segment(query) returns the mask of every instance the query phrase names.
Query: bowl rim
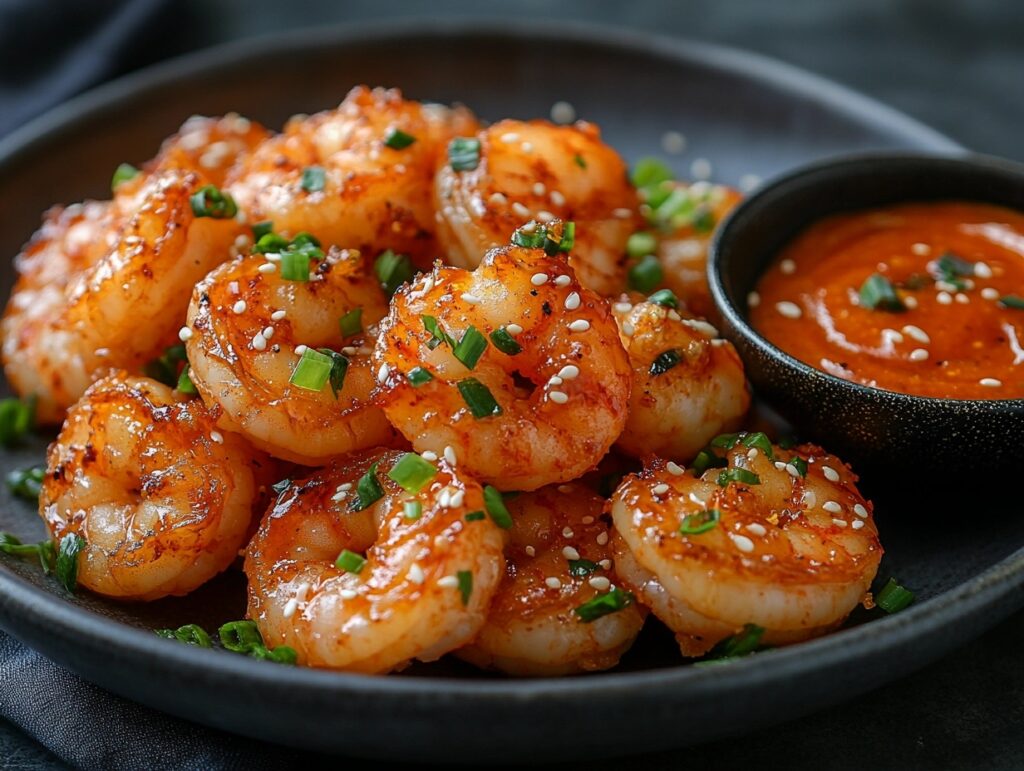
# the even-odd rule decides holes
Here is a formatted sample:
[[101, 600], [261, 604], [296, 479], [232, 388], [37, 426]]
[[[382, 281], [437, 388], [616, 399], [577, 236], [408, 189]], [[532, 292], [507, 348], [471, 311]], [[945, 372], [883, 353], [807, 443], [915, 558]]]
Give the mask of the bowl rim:
[[[742, 337], [762, 354], [780, 363], [804, 380], [820, 383], [824, 388], [843, 389], [865, 399], [880, 398], [892, 400], [918, 410], [957, 409], [975, 411], [1011, 411], [1024, 410], [1024, 398], [994, 399], [963, 399], [923, 396], [872, 386], [841, 378], [818, 369], [794, 356], [770, 341], [751, 324], [725, 287], [722, 266], [722, 251], [733, 232], [749, 213], [762, 205], [764, 197], [809, 178], [820, 176], [813, 184], [826, 187], [841, 171], [869, 163], [918, 165], [953, 166], [963, 170], [973, 169], [986, 174], [1006, 174], [1018, 176], [1024, 191], [1024, 164], [996, 156], [967, 152], [944, 154], [908, 151], [867, 151], [841, 154], [807, 164], [772, 178], [743, 199], [726, 217], [716, 230], [709, 245], [706, 273], [712, 298], [735, 335]], [[806, 221], [803, 229], [829, 215], [825, 214]], [[871, 210], [868, 206], [855, 208], [848, 211]], [[966, 201], [978, 200], [965, 196]]]

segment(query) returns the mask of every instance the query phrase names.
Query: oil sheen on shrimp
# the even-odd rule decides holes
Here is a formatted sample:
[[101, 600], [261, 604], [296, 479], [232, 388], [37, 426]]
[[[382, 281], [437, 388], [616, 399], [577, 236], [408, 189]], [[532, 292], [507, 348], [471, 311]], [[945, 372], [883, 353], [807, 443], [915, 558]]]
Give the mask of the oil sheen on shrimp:
[[644, 622], [644, 611], [617, 587], [609, 542], [610, 522], [602, 512], [605, 501], [580, 483], [548, 486], [506, 501], [513, 520], [506, 548], [506, 571], [493, 602], [486, 623], [472, 644], [459, 650], [456, 655], [479, 666], [498, 669], [513, 675], [548, 676], [601, 670], [615, 666], [637, 636]]
[[614, 541], [618, 576], [675, 633], [684, 656], [699, 656], [749, 623], [764, 628], [763, 643], [777, 645], [808, 639], [836, 628], [865, 596], [883, 555], [869, 502], [858, 492], [855, 475], [841, 460], [810, 444], [788, 450], [769, 444], [762, 433], [723, 437], [715, 444], [737, 443], [726, 454], [728, 466], [709, 469], [699, 476], [658, 460], [639, 474], [627, 477], [610, 499], [609, 506], [618, 535]]
[[[220, 265], [195, 287], [186, 324], [191, 333], [186, 344], [193, 382], [208, 405], [220, 407], [219, 426], [241, 433], [256, 446], [279, 458], [314, 466], [346, 452], [394, 442], [397, 437], [381, 410], [370, 401], [375, 384], [370, 357], [375, 326], [387, 311], [387, 301], [363, 258], [354, 252], [331, 249], [323, 260], [317, 261], [308, 281], [290, 281], [281, 277], [279, 256], [254, 254]], [[305, 349], [329, 348], [348, 361], [342, 385], [336, 393], [329, 383], [316, 392], [289, 382]], [[358, 330], [347, 336], [340, 330], [339, 319], [356, 313]]]
[[503, 571], [502, 533], [488, 517], [466, 515], [484, 510], [481, 486], [443, 459], [435, 460], [435, 472], [416, 493], [402, 488], [388, 477], [404, 453], [374, 450], [343, 457], [305, 479], [293, 482], [268, 512], [247, 551], [245, 571], [249, 581], [248, 615], [256, 622], [267, 644], [292, 646], [301, 664], [366, 673], [382, 673], [402, 667], [412, 659], [431, 661], [469, 641], [480, 628]]
[[[476, 271], [440, 266], [399, 290], [383, 323], [374, 354], [382, 406], [394, 426], [420, 451], [429, 450], [440, 455], [450, 445], [468, 473], [503, 490], [529, 490], [574, 479], [597, 464], [623, 429], [629, 396], [630, 372], [607, 302], [580, 285], [563, 255], [549, 256], [541, 249], [508, 247], [490, 251]], [[478, 358], [466, 355], [466, 337], [489, 340]]]
[[463, 107], [453, 110], [404, 100], [398, 90], [371, 89], [361, 86], [353, 89], [337, 109], [310, 116], [295, 116], [280, 135], [265, 142], [235, 174], [229, 190], [254, 221], [272, 220], [276, 231], [292, 236], [301, 231], [312, 232], [325, 243], [375, 254], [388, 249], [408, 255], [421, 266], [428, 266], [438, 255], [432, 189], [434, 170], [452, 132], [476, 130], [476, 120]]
[[122, 600], [154, 600], [165, 596], [187, 594], [229, 566], [245, 543], [255, 509], [264, 503], [260, 487], [268, 472], [265, 459], [237, 436], [218, 431], [200, 399], [180, 400], [168, 387], [147, 379], [117, 375], [97, 381], [71, 410], [56, 441], [49, 448], [39, 510], [56, 542], [73, 532], [86, 541], [78, 560], [78, 583], [93, 592]]
[[731, 343], [718, 337], [717, 330], [706, 321], [682, 315], [671, 306], [647, 301], [633, 305], [624, 298], [612, 306], [633, 373], [633, 380], [628, 421], [617, 442], [620, 449], [638, 458], [654, 455], [687, 463], [717, 434], [736, 429], [749, 407], [751, 399], [741, 360]]
[[505, 244], [514, 230], [532, 219], [545, 223], [554, 218], [576, 221], [577, 236], [570, 263], [583, 286], [607, 296], [622, 290], [625, 280], [627, 238], [637, 227], [637, 195], [628, 181], [626, 166], [618, 154], [601, 140], [597, 126], [581, 122], [571, 126], [556, 126], [544, 121], [523, 121], [503, 120], [478, 133], [479, 162], [471, 169], [455, 169], [449, 159], [444, 159], [436, 177], [435, 194], [439, 219], [439, 237], [452, 264], [473, 269], [487, 249]]

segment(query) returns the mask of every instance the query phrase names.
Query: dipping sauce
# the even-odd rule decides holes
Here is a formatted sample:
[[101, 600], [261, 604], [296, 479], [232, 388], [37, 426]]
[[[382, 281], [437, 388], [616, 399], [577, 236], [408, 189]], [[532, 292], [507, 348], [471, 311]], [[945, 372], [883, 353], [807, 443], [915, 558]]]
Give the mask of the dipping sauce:
[[978, 203], [952, 201], [901, 205], [828, 217], [803, 232], [776, 257], [749, 298], [752, 325], [771, 342], [798, 359], [832, 375], [879, 388], [916, 395], [960, 399], [1024, 399], [1024, 214], [1006, 208]]

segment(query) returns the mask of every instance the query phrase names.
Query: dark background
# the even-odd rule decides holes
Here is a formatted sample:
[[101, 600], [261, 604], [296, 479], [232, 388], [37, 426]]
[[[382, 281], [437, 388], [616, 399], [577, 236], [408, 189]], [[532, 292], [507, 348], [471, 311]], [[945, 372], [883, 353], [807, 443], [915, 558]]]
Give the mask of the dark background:
[[[851, 86], [917, 118], [975, 150], [1024, 160], [1024, 4], [1016, 0], [696, 0], [687, 1], [533, 0], [418, 2], [410, 0], [290, 0], [278, 3], [261, 0], [135, 0], [131, 2], [0, 0], [0, 135], [16, 128], [51, 105], [107, 78], [157, 60], [221, 42], [298, 27], [413, 16], [426, 17], [530, 18], [549, 28], [563, 19], [583, 20], [731, 45], [771, 55]], [[831, 710], [740, 739], [644, 758], [643, 767], [926, 768], [1024, 768], [1024, 614], [1018, 614], [974, 643], [912, 677]], [[0, 720], [0, 766], [7, 769], [64, 768], [58, 759], [11, 724]], [[580, 765], [590, 771], [623, 767], [623, 760]], [[280, 764], [318, 762], [281, 751]]]

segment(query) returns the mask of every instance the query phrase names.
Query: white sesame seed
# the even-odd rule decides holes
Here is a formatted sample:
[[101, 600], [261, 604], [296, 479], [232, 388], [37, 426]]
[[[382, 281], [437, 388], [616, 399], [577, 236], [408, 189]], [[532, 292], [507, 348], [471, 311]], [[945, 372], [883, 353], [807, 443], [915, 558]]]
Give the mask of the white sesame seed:
[[247, 302], [244, 300], [239, 300], [233, 305], [232, 309], [235, 314], [241, 314], [245, 312], [247, 308]]
[[796, 270], [796, 263], [791, 259], [785, 259], [780, 262], [779, 267], [781, 272], [786, 275], [792, 275]]
[[775, 461], [773, 465], [776, 469], [781, 470], [785, 470], [787, 464], [784, 462], [779, 461]]
[[545, 185], [541, 182], [535, 182], [532, 187], [532, 191], [534, 195], [538, 196], [542, 196], [546, 193], [546, 189]]
[[261, 273], [268, 274], [276, 271], [276, 265], [271, 262], [266, 262], [260, 266], [256, 269]]
[[573, 487], [568, 484], [560, 484], [557, 488], [559, 492], [564, 493], [569, 493], [573, 491]]
[[308, 346], [304, 344], [300, 344], [295, 347], [294, 351], [296, 354], [301, 356], [303, 354], [308, 350]]
[[868, 512], [866, 508], [861, 503], [856, 503], [853, 507], [854, 513], [859, 517], [864, 518], [868, 518]]
[[560, 579], [556, 577], [552, 576], [545, 579], [545, 583], [549, 588], [554, 589], [558, 589], [562, 586]]
[[806, 508], [813, 508], [817, 502], [817, 497], [813, 490], [806, 489], [802, 494], [802, 502]]
[[1000, 294], [998, 290], [992, 287], [986, 287], [981, 290], [981, 295], [984, 299], [991, 300], [995, 300], [999, 298]]
[[603, 546], [607, 544], [609, 539], [609, 534], [606, 532], [602, 532], [597, 535], [595, 540], [597, 544]]
[[256, 334], [253, 338], [251, 342], [252, 346], [255, 350], [262, 351], [267, 348], [267, 341], [262, 332]]
[[439, 493], [437, 502], [439, 507], [444, 508], [449, 508], [451, 501], [451, 488], [445, 487]]
[[674, 155], [678, 155], [684, 151], [686, 144], [685, 136], [676, 131], [666, 131], [661, 138], [661, 146], [664, 152]]
[[792, 319], [797, 319], [801, 317], [802, 311], [798, 305], [789, 301], [781, 301], [776, 303], [776, 308], [777, 312], [785, 317]]
[[522, 151], [527, 154], [532, 153], [533, 149], [533, 144], [529, 142], [523, 141], [520, 146]]
[[613, 304], [613, 311], [620, 313], [626, 313], [630, 312], [633, 308], [632, 303], [626, 302], [617, 302]]
[[848, 526], [848, 522], [846, 520], [835, 518], [832, 519], [833, 524], [839, 527], [844, 528]]
[[893, 329], [886, 328], [882, 330], [881, 335], [884, 343], [902, 343], [904, 339], [903, 335], [899, 332]]
[[759, 293], [755, 291], [751, 291], [747, 296], [747, 303], [750, 308], [759, 307], [761, 299]]
[[514, 202], [511, 207], [513, 211], [516, 215], [521, 217], [525, 217], [529, 216], [530, 210], [524, 205], [520, 202]]
[[341, 348], [341, 353], [347, 356], [354, 356], [360, 353], [360, 348], [353, 346], [345, 346]]
[[822, 468], [825, 478], [829, 481], [833, 482], [837, 482], [840, 480], [840, 476], [838, 472], [832, 468], [828, 466], [823, 466]]
[[578, 550], [571, 546], [567, 546], [562, 549], [562, 553], [565, 558], [571, 560], [578, 560], [580, 557]]
[[953, 301], [951, 295], [945, 291], [940, 291], [936, 296], [937, 302], [944, 305], [950, 305]]
[[348, 492], [337, 492], [332, 496], [331, 500], [335, 502], [340, 502], [344, 500], [348, 497]]
[[728, 535], [738, 549], [743, 552], [748, 553], [752, 552], [754, 549], [754, 545], [750, 538], [743, 535], [730, 532]]
[[554, 386], [558, 386], [563, 384], [563, 378], [559, 377], [558, 375], [554, 375], [549, 379], [548, 384]]
[[914, 309], [918, 307], [918, 301], [916, 297], [911, 295], [903, 298], [903, 302], [906, 307], [910, 309]]
[[458, 578], [453, 575], [441, 577], [437, 582], [437, 585], [446, 588], [456, 588], [458, 585]]
[[345, 482], [347, 483], [342, 483], [337, 486], [336, 491], [339, 492], [343, 492], [351, 490], [353, 486], [351, 482]]
[[865, 524], [863, 520], [854, 520], [852, 523], [852, 528], [856, 530], [863, 528]]
[[425, 579], [425, 575], [421, 566], [417, 563], [412, 563], [408, 572], [408, 577], [410, 581], [418, 585], [423, 583]]
[[535, 548], [531, 545], [527, 545], [524, 549], [525, 553], [530, 557], [534, 557], [536, 554]]
[[928, 359], [929, 355], [928, 351], [922, 348], [919, 348], [912, 350], [908, 357], [910, 361], [918, 362], [919, 361], [924, 361]]
[[630, 208], [620, 207], [612, 210], [612, 216], [618, 219], [629, 219], [633, 217], [633, 212]]
[[548, 395], [551, 401], [555, 402], [557, 404], [564, 404], [568, 402], [569, 398], [567, 394], [561, 391], [555, 390], [551, 390]]
[[926, 344], [930, 343], [930, 337], [919, 327], [915, 325], [906, 325], [902, 327], [903, 333], [922, 343]]
[[660, 483], [652, 488], [652, 492], [656, 495], [660, 495], [666, 493], [670, 490], [670, 486], [664, 483]]
[[542, 273], [535, 273], [531, 278], [531, 284], [534, 286], [541, 286], [547, 283], [549, 279], [548, 274]]
[[970, 301], [967, 295], [959, 291], [955, 296], [955, 302], [962, 304], [968, 304]]
[[570, 310], [574, 310], [578, 309], [581, 303], [580, 295], [576, 292], [571, 292], [566, 298], [564, 304], [565, 309]]
[[384, 383], [388, 376], [390, 371], [389, 367], [387, 363], [382, 363], [378, 370], [377, 375], [377, 379], [378, 383]]
[[635, 329], [632, 323], [624, 321], [621, 326], [621, 330], [624, 335], [628, 337], [632, 337], [635, 333]]
[[278, 321], [283, 320], [286, 316], [288, 311], [281, 309], [274, 311], [271, 315], [271, 319], [274, 321]]
[[560, 207], [564, 206], [566, 202], [565, 196], [559, 191], [556, 190], [549, 193], [549, 197], [551, 201], [555, 206]]
[[270, 326], [266, 326], [262, 332], [263, 337], [268, 340], [272, 338], [274, 334], [274, 328]]
[[685, 474], [685, 469], [678, 464], [673, 461], [669, 461], [666, 465], [666, 470], [671, 474], [675, 476], [679, 476]]
[[454, 508], [461, 507], [464, 501], [465, 495], [465, 490], [460, 489], [452, 493], [450, 497], [449, 505]]
[[222, 444], [224, 440], [223, 435], [219, 432], [215, 430], [210, 432], [210, 438], [213, 442], [218, 444]]
[[446, 462], [451, 466], [455, 466], [457, 462], [457, 457], [456, 452], [453, 446], [447, 444], [443, 451], [443, 455]]
[[518, 141], [519, 137], [518, 133], [512, 132], [507, 132], [500, 137], [502, 142], [509, 143], [513, 143]]
[[342, 599], [347, 600], [355, 599], [358, 595], [357, 591], [350, 589], [342, 589], [339, 593]]
[[178, 335], [179, 339], [183, 342], [187, 342], [189, 340], [193, 337], [193, 332], [188, 326], [180, 328]]
[[437, 454], [430, 450], [426, 450], [421, 453], [421, 457], [425, 460], [432, 462], [437, 460], [438, 458]]
[[579, 319], [572, 322], [568, 325], [569, 331], [579, 332], [583, 332], [590, 329], [590, 322], [584, 319]]
[[974, 264], [974, 275], [979, 278], [986, 279], [991, 278], [993, 274], [992, 269], [984, 262], [979, 261]]
[[283, 618], [291, 618], [294, 614], [298, 606], [298, 598], [292, 597], [286, 603], [282, 611]]
[[826, 511], [830, 513], [838, 513], [842, 512], [843, 508], [838, 502], [831, 500], [822, 503], [822, 508]]
[[691, 164], [690, 169], [692, 177], [697, 180], [706, 180], [710, 178], [712, 174], [712, 165], [706, 158], [697, 158]]
[[554, 279], [554, 285], [560, 287], [568, 286], [571, 283], [572, 279], [569, 275], [560, 275]]
[[915, 243], [911, 246], [911, 250], [915, 255], [922, 256], [928, 256], [931, 252], [931, 248], [928, 244], [917, 242], [919, 243]]
[[111, 353], [109, 348], [97, 348], [94, 352], [95, 356], [102, 358], [107, 356]]
[[506, 205], [507, 201], [507, 197], [500, 192], [495, 192], [490, 195], [487, 201], [493, 205], [500, 206]]
[[988, 387], [999, 387], [1003, 384], [999, 379], [993, 378], [988, 377], [986, 378], [982, 378], [979, 382], [980, 385]]
[[544, 223], [548, 223], [552, 221], [555, 217], [550, 211], [542, 210], [537, 212], [537, 218], [540, 222]]
[[799, 471], [796, 466], [791, 463], [785, 464], [785, 469], [790, 476], [794, 478], [800, 478], [801, 475]]
[[575, 379], [580, 373], [579, 368], [575, 365], [570, 364], [565, 366], [559, 371], [558, 376], [559, 377], [565, 380]]
[[604, 576], [593, 576], [588, 579], [588, 584], [599, 591], [607, 591], [610, 587], [610, 580]]
[[766, 528], [762, 525], [758, 523], [751, 523], [746, 525], [746, 530], [757, 536], [765, 536], [767, 532]]
[[461, 298], [464, 301], [470, 304], [478, 304], [481, 302], [481, 298], [476, 295], [466, 292], [467, 293], [462, 293]]

